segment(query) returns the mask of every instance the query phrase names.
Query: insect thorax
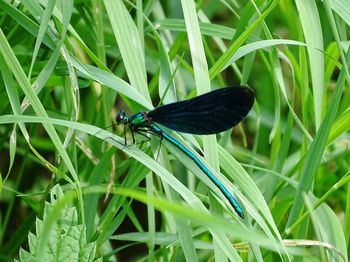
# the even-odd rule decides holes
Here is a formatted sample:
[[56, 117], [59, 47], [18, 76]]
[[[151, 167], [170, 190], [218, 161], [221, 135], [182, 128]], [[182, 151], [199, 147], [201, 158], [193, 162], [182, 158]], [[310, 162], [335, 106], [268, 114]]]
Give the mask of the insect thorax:
[[149, 119], [146, 112], [140, 112], [136, 114], [132, 116], [131, 116], [129, 120], [132, 126], [137, 127], [145, 127], [149, 126]]

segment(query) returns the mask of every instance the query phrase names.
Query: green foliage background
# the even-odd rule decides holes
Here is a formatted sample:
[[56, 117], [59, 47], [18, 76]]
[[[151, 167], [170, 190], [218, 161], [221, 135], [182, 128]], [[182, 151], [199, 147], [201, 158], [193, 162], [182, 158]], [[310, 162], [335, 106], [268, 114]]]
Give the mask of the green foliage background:
[[[228, 261], [278, 261], [282, 260], [347, 261], [349, 256], [350, 204], [349, 180], [350, 78], [349, 70], [350, 52], [350, 2], [345, 0], [221, 1], [94, 0], [88, 1], [32, 0], [0, 1], [0, 261], [10, 261], [14, 258], [33, 261], [20, 255], [20, 247], [40, 258], [53, 259], [47, 247], [52, 240], [79, 253], [80, 247], [89, 247], [90, 260], [121, 261]], [[158, 159], [159, 138], [124, 148], [123, 127], [114, 126], [117, 109], [124, 109], [130, 114], [207, 92], [221, 87], [247, 84], [255, 90], [256, 98], [253, 110], [238, 127], [215, 136], [196, 136], [168, 131], [185, 145], [198, 153], [209, 168], [233, 192], [245, 210], [245, 220], [240, 219], [228, 205], [221, 194], [192, 161], [164, 141]], [[70, 218], [74, 213], [75, 243], [57, 234], [64, 210], [70, 210]], [[55, 184], [60, 184], [63, 190], [59, 200], [51, 202], [52, 208], [43, 208]], [[69, 249], [61, 248], [53, 255], [58, 259], [69, 253]], [[59, 233], [66, 234], [66, 228]]]

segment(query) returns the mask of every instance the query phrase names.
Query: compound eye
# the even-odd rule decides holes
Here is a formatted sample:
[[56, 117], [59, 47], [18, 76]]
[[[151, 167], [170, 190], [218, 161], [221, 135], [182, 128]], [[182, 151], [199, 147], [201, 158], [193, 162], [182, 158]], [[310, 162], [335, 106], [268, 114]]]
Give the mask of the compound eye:
[[121, 110], [122, 111], [119, 111], [116, 117], [116, 120], [117, 124], [121, 124], [119, 123], [124, 122], [125, 118], [125, 112]]

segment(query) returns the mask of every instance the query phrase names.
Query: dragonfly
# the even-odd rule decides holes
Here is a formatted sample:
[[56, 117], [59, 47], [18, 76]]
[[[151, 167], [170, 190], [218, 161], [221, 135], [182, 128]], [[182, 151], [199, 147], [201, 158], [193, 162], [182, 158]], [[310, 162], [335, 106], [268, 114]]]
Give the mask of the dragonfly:
[[124, 144], [127, 145], [126, 133], [126, 126], [131, 132], [133, 144], [135, 141], [134, 132], [145, 136], [149, 133], [159, 137], [161, 141], [164, 139], [176, 147], [191, 159], [207, 176], [223, 194], [238, 215], [243, 219], [244, 213], [242, 208], [232, 194], [225, 186], [205, 165], [194, 153], [173, 137], [164, 131], [159, 125], [164, 126], [172, 130], [180, 132], [198, 135], [203, 135], [216, 134], [227, 130], [238, 124], [247, 116], [253, 105], [255, 97], [253, 90], [250, 87], [238, 86], [218, 89], [190, 99], [176, 102], [160, 106], [150, 111], [140, 112], [128, 117], [123, 110], [119, 111], [116, 117], [116, 124], [124, 124]]

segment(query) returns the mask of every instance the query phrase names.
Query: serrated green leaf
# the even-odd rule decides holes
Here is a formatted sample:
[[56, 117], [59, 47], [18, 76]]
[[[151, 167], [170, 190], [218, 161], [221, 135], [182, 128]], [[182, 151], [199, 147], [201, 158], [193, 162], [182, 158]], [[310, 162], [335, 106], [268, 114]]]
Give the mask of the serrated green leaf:
[[47, 261], [94, 261], [96, 250], [96, 246], [94, 242], [90, 243], [86, 242], [85, 226], [81, 224], [78, 224], [78, 217], [76, 207], [65, 207], [59, 211], [59, 215], [52, 224], [48, 233], [48, 238], [43, 249], [42, 254], [38, 254], [38, 244], [42, 239], [44, 225], [50, 217], [52, 209], [54, 209], [57, 202], [60, 200], [64, 199], [64, 193], [58, 184], [52, 190], [50, 194], [50, 203], [46, 202], [45, 204], [43, 220], [36, 218], [36, 235], [30, 232], [28, 236], [29, 252], [22, 249], [20, 251], [20, 261], [37, 261], [39, 257]]

